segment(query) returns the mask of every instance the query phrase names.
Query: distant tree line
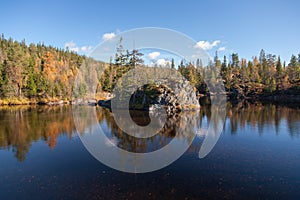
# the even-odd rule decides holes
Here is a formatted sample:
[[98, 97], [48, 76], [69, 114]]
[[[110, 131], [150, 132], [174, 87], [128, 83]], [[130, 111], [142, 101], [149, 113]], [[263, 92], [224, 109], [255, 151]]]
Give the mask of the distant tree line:
[[202, 62], [198, 59], [195, 63], [188, 63], [186, 64], [182, 61], [178, 68], [179, 72], [189, 80], [191, 84], [197, 88], [200, 93], [208, 92], [203, 77], [209, 73], [212, 76], [221, 76], [224, 84], [225, 90], [229, 92], [235, 89], [241, 90], [244, 94], [259, 93], [269, 93], [283, 91], [290, 89], [294, 91], [300, 91], [300, 53], [298, 56], [292, 55], [289, 63], [282, 62], [280, 57], [272, 54], [266, 54], [264, 50], [261, 50], [259, 57], [254, 56], [252, 60], [240, 59], [237, 53], [232, 53], [228, 59], [225, 55], [222, 60], [220, 60], [216, 51], [213, 63], [211, 63], [207, 66], [202, 66]]
[[[81, 80], [78, 93], [74, 97], [82, 97], [89, 93], [88, 83], [87, 80], [92, 80], [97, 82], [97, 91], [102, 91], [111, 92], [119, 78], [125, 73], [132, 69], [137, 65], [143, 64], [142, 53], [135, 49], [130, 51], [123, 48], [121, 37], [115, 56], [111, 58], [109, 63], [100, 62], [68, 50], [47, 46], [41, 43], [27, 45], [24, 40], [20, 42], [10, 39], [5, 39], [3, 33], [0, 38], [0, 99], [13, 98], [26, 98], [32, 101], [37, 101], [41, 99], [54, 98], [66, 100], [71, 100], [73, 96], [74, 85], [74, 81], [79, 71], [85, 72], [78, 78]], [[227, 92], [237, 89], [247, 94], [256, 93], [285, 91], [291, 88], [295, 91], [300, 91], [300, 53], [298, 56], [292, 55], [289, 63], [282, 62], [280, 57], [272, 54], [266, 54], [263, 49], [258, 56], [254, 56], [252, 60], [240, 59], [237, 53], [233, 53], [228, 57], [219, 58], [216, 51], [214, 59], [208, 66], [203, 66], [202, 62], [199, 58], [195, 63], [183, 61], [176, 67], [172, 58], [172, 64], [165, 67], [175, 68], [197, 89], [199, 93], [204, 93], [208, 92], [204, 78], [208, 74], [213, 77], [221, 77]]]

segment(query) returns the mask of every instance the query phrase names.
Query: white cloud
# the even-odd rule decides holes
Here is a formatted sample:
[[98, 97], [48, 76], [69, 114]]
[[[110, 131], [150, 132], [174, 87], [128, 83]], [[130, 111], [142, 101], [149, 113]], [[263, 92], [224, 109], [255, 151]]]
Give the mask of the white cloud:
[[83, 53], [85, 54], [90, 53], [93, 48], [92, 46], [83, 46], [79, 47], [75, 42], [71, 41], [70, 42], [66, 42], [64, 46], [66, 50], [67, 47], [70, 51], [73, 51], [79, 53]]
[[195, 48], [202, 48], [204, 50], [208, 50], [212, 49], [212, 48], [217, 46], [220, 42], [220, 40], [216, 40], [211, 43], [208, 41], [200, 41], [196, 43]]
[[159, 55], [160, 57], [160, 52], [152, 52], [148, 54], [148, 57], [151, 59], [156, 59]]
[[94, 48], [91, 46], [82, 46], [80, 49], [82, 52], [88, 53]]
[[112, 39], [116, 36], [115, 33], [111, 32], [112, 33], [107, 33], [103, 34], [102, 39], [104, 40], [108, 40]]
[[164, 66], [169, 65], [172, 63], [170, 61], [163, 59], [158, 59], [156, 62], [157, 65], [160, 66]]
[[218, 48], [218, 51], [225, 51], [226, 49], [226, 47], [222, 47]]
[[64, 47], [65, 45], [65, 48], [67, 48], [71, 51], [78, 52], [79, 50], [78, 46], [76, 45], [77, 44], [72, 41], [65, 43]]

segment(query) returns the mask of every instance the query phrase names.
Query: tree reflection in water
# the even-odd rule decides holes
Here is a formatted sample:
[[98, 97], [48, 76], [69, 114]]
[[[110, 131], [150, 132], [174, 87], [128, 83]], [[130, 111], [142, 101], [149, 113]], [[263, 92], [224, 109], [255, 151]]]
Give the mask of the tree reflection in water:
[[[16, 158], [20, 161], [25, 160], [27, 154], [32, 144], [38, 141], [45, 141], [51, 149], [56, 147], [58, 136], [63, 135], [70, 138], [77, 135], [72, 115], [72, 107], [66, 105], [62, 106], [55, 106], [51, 107], [45, 106], [26, 106], [0, 107], [0, 146], [1, 150], [12, 150]], [[209, 106], [202, 106], [199, 113], [193, 113], [179, 114], [169, 118], [161, 131], [153, 137], [147, 138], [136, 138], [125, 133], [118, 128], [109, 110], [97, 107], [97, 117], [99, 124], [105, 128], [105, 133], [109, 139], [119, 147], [132, 152], [147, 152], [154, 151], [168, 144], [175, 136], [181, 138], [188, 140], [192, 140], [190, 133], [201, 135], [201, 133], [195, 131], [195, 127], [205, 129], [212, 118], [212, 113]], [[298, 137], [300, 133], [300, 110], [295, 108], [291, 108], [269, 104], [265, 105], [260, 104], [256, 105], [242, 103], [235, 106], [228, 104], [226, 114], [227, 124], [230, 128], [231, 134], [238, 134], [238, 130], [243, 130], [247, 125], [258, 129], [261, 135], [265, 126], [275, 126], [276, 134], [280, 134], [279, 129], [282, 122], [286, 123], [291, 137]], [[149, 122], [148, 114], [144, 112], [136, 111], [131, 113], [132, 119], [139, 125], [147, 125]], [[90, 126], [92, 121], [88, 119], [88, 113], [86, 120], [81, 122], [81, 127], [77, 130], [82, 134]], [[190, 149], [196, 149], [193, 145]], [[217, 125], [217, 122], [212, 123]]]
[[264, 131], [263, 132], [264, 127], [269, 126], [274, 126], [277, 134], [279, 134], [279, 129], [281, 122], [287, 123], [289, 133], [291, 137], [298, 137], [300, 133], [300, 109], [296, 107], [288, 107], [271, 104], [263, 104], [259, 103], [255, 105], [248, 103], [242, 102], [234, 106], [228, 103], [227, 108], [227, 115], [226, 113], [227, 118], [230, 122], [231, 134], [237, 134], [238, 128], [242, 130], [248, 125], [254, 128], [257, 128], [260, 135], [262, 135]]
[[69, 106], [57, 106], [53, 107], [39, 106], [15, 106], [11, 107], [0, 107], [0, 145], [1, 149], [12, 149], [16, 157], [20, 161], [25, 160], [26, 155], [33, 142], [40, 140], [42, 140], [46, 142], [50, 148], [54, 148], [57, 143], [57, 137], [60, 135], [65, 135], [71, 138], [75, 127], [72, 118], [72, 114], [71, 110]]

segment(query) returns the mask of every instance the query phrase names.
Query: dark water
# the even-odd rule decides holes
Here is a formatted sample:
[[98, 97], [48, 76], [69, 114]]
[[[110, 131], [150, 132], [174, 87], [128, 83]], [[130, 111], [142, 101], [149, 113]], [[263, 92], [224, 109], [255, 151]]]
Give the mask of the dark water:
[[[177, 161], [162, 169], [154, 172], [142, 174], [121, 173], [102, 164], [89, 154], [83, 145], [77, 133], [72, 115], [72, 110], [71, 106], [53, 107], [4, 107], [0, 109], [0, 199], [190, 199], [221, 198], [230, 199], [277, 198], [300, 199], [300, 109], [271, 105], [238, 105], [234, 107], [228, 105], [224, 130], [212, 151], [204, 159], [199, 159], [198, 153], [204, 137], [197, 135], [189, 149]], [[184, 115], [171, 118], [160, 133], [150, 139], [136, 139], [119, 130], [108, 110], [97, 108], [97, 119], [105, 131], [106, 135], [114, 141], [119, 147], [132, 152], [147, 152], [154, 151], [168, 144], [171, 140], [183, 138], [189, 140], [189, 136], [184, 134], [191, 130], [184, 130], [177, 136], [175, 132], [177, 126], [185, 126], [178, 124], [178, 119], [183, 117], [188, 126], [196, 122], [195, 126], [205, 128], [212, 117], [209, 107], [203, 107], [200, 113]], [[149, 123], [148, 118], [141, 113], [131, 113], [135, 121], [140, 125]], [[94, 125], [92, 121], [87, 120], [82, 125], [82, 130]]]

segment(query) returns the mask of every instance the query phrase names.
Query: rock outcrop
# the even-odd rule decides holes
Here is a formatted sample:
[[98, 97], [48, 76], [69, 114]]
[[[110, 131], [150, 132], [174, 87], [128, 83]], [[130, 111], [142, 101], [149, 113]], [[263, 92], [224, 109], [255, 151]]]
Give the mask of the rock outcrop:
[[[163, 85], [145, 85], [137, 89], [131, 96], [129, 104], [129, 109], [136, 110], [146, 110], [153, 111], [158, 110], [162, 106], [166, 109], [167, 114], [171, 115], [184, 110], [196, 110], [200, 108], [199, 102], [193, 90], [189, 90], [185, 86], [190, 83], [187, 81], [181, 83], [175, 84], [174, 90], [166, 85], [162, 84]], [[97, 103], [102, 107], [111, 108], [111, 100], [102, 100]], [[178, 95], [175, 95], [175, 91]], [[122, 109], [122, 106], [119, 107]]]
[[139, 66], [131, 70], [119, 79], [114, 89], [114, 97], [109, 101], [100, 101], [99, 104], [101, 106], [119, 109], [147, 110], [155, 110], [164, 106], [168, 114], [173, 114], [185, 110], [194, 110], [199, 109], [200, 105], [195, 93], [194, 89], [188, 81], [179, 73], [176, 70], [168, 68], [152, 67], [143, 67]]

